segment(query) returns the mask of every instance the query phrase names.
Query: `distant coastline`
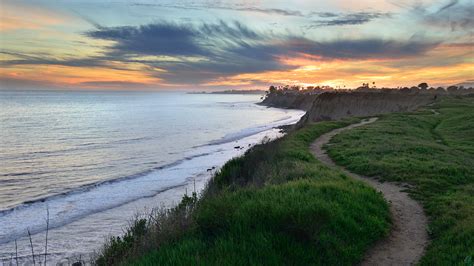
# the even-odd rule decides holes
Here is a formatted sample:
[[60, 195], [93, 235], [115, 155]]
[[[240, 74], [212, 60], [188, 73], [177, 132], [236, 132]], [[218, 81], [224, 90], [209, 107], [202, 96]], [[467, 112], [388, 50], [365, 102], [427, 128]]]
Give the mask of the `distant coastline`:
[[265, 94], [265, 90], [225, 90], [223, 91], [214, 91], [210, 92], [206, 91], [193, 92], [189, 92], [186, 94], [240, 94], [263, 95]]

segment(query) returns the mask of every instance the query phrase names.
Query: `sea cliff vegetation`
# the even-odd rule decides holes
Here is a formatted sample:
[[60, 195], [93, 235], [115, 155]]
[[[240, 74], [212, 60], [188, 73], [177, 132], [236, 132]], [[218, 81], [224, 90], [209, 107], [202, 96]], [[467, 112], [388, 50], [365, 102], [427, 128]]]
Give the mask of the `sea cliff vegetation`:
[[[356, 104], [365, 105], [368, 103], [363, 103], [354, 96], [372, 95], [379, 98], [397, 98], [399, 103], [402, 104], [411, 98], [431, 97], [435, 98], [449, 95], [454, 96], [460, 96], [474, 94], [474, 88], [471, 87], [467, 88], [455, 85], [444, 87], [429, 87], [426, 82], [421, 83], [417, 86], [407, 87], [388, 88], [384, 87], [380, 88], [375, 85], [375, 81], [371, 83], [364, 83], [359, 87], [355, 89], [340, 88], [340, 87], [335, 88], [328, 86], [300, 86], [296, 85], [274, 86], [269, 87], [261, 104], [268, 106], [282, 108], [293, 108], [308, 111], [319, 106], [315, 102], [322, 94], [326, 97], [347, 97]], [[343, 103], [336, 107], [344, 107]], [[374, 103], [380, 103], [380, 99]]]
[[[338, 121], [309, 122], [280, 139], [254, 146], [243, 156], [227, 162], [213, 178], [202, 195], [185, 195], [178, 206], [170, 210], [157, 210], [134, 221], [123, 238], [112, 237], [95, 259], [97, 264], [104, 265], [118, 264], [129, 265], [197, 265], [353, 265], [359, 263], [368, 249], [378, 240], [386, 236], [390, 229], [390, 217], [388, 207], [381, 194], [365, 184], [354, 180], [337, 170], [328, 168], [315, 159], [309, 151], [309, 145], [319, 136], [334, 129], [358, 122], [361, 118], [349, 117]], [[379, 120], [368, 126], [344, 132], [334, 138], [328, 149], [330, 156], [339, 164], [354, 172], [393, 182], [403, 182], [413, 197], [421, 202], [430, 219], [429, 232], [432, 241], [420, 263], [424, 265], [471, 265], [474, 254], [474, 187], [474, 96], [445, 95], [433, 99], [434, 103], [414, 111], [378, 115]]]
[[279, 140], [263, 143], [254, 147], [243, 156], [229, 161], [212, 179], [202, 197], [198, 198], [196, 194], [185, 196], [180, 204], [172, 210], [159, 210], [149, 215], [136, 219], [123, 238], [112, 237], [99, 255], [96, 262], [101, 265], [120, 264], [145, 265], [157, 264], [174, 265], [288, 265], [306, 265], [355, 264], [362, 259], [365, 251], [379, 239], [387, 234], [390, 226], [388, 206], [381, 194], [361, 182], [353, 180], [337, 170], [330, 169], [318, 162], [311, 154], [308, 148], [311, 142], [323, 133], [359, 121], [354, 118], [347, 120], [314, 124], [288, 134]]

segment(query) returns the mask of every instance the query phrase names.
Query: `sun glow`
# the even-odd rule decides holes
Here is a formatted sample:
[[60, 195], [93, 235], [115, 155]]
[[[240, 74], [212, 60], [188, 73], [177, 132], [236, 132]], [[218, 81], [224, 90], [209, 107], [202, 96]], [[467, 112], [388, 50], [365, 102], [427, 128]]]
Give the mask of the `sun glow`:
[[[143, 86], [186, 87], [234, 87], [245, 88], [266, 87], [270, 84], [331, 85], [335, 87], [359, 87], [362, 83], [376, 82], [377, 86], [410, 86], [418, 82], [428, 82], [433, 86], [464, 82], [472, 79], [474, 60], [472, 39], [462, 24], [444, 28], [444, 21], [434, 21], [425, 35], [419, 36], [412, 33], [421, 27], [425, 29], [426, 21], [414, 19], [412, 14], [384, 1], [376, 4], [365, 0], [356, 4], [340, 1], [323, 4], [326, 9], [340, 10], [326, 13], [327, 18], [315, 13], [311, 15], [303, 10], [293, 13], [286, 13], [279, 9], [270, 9], [271, 15], [265, 13], [265, 9], [224, 11], [239, 18], [245, 17], [246, 23], [238, 23], [219, 17], [219, 23], [195, 21], [182, 22], [171, 15], [167, 17], [161, 9], [153, 10], [166, 17], [163, 21], [149, 21], [146, 16], [130, 16], [126, 12], [120, 17], [102, 15], [79, 3], [77, 10], [91, 10], [85, 16], [83, 11], [77, 12], [68, 5], [37, 4], [7, 0], [1, 2], [0, 29], [2, 33], [0, 55], [0, 84], [34, 84], [53, 85], [57, 87], [83, 87], [88, 88], [104, 86], [117, 87], [121, 84]], [[298, 3], [300, 8], [315, 9], [321, 3]], [[389, 22], [398, 22], [384, 32], [373, 31]], [[154, 6], [138, 6], [132, 7], [148, 14]], [[316, 18], [332, 24], [311, 27]], [[365, 6], [377, 6], [377, 12], [359, 11]], [[439, 3], [423, 1], [432, 10], [439, 8]], [[129, 11], [129, 6], [125, 3], [115, 6]], [[276, 18], [285, 25], [273, 22]], [[181, 10], [185, 14], [194, 10]], [[398, 12], [396, 16], [387, 14]], [[359, 17], [360, 21], [350, 20]]]

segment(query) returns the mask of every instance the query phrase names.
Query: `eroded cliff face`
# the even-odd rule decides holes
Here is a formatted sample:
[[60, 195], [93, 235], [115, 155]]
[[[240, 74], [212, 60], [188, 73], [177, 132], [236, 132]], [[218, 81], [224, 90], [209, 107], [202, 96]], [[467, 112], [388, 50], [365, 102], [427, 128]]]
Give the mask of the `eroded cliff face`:
[[412, 111], [422, 106], [427, 105], [435, 101], [438, 96], [431, 94], [414, 94], [406, 93], [364, 92], [344, 92], [340, 93], [324, 93], [318, 96], [313, 102], [312, 106], [302, 118], [298, 125], [327, 120], [336, 120], [352, 116], [370, 116], [394, 112], [401, 112]]
[[281, 108], [291, 108], [305, 110], [307, 112], [298, 123], [297, 127], [310, 123], [327, 120], [336, 120], [353, 116], [372, 116], [387, 113], [412, 111], [422, 106], [430, 104], [447, 93], [442, 94], [434, 92], [422, 92], [416, 93], [394, 90], [388, 91], [360, 92], [362, 91], [328, 92], [320, 94], [295, 94], [293, 93], [268, 95], [261, 104], [263, 105]]

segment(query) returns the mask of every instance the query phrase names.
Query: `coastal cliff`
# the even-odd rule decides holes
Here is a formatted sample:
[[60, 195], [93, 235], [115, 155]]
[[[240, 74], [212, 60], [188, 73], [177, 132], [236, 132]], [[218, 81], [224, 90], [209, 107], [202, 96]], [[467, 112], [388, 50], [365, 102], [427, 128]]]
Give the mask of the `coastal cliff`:
[[329, 120], [337, 120], [348, 117], [355, 116], [369, 116], [395, 112], [402, 112], [413, 111], [420, 107], [433, 102], [437, 97], [436, 95], [424, 94], [389, 93], [379, 92], [345, 92], [343, 93], [324, 93], [318, 96], [313, 102], [312, 106], [302, 118], [299, 123], [300, 124]]
[[[393, 221], [403, 216], [394, 217], [389, 210], [390, 202], [385, 201], [382, 194], [344, 174], [336, 167], [327, 167], [322, 160], [316, 160], [308, 147], [314, 147], [317, 155], [327, 141], [326, 137], [338, 131], [327, 152], [336, 163], [354, 173], [359, 170], [365, 176], [378, 175], [382, 181], [398, 181], [401, 175], [408, 184], [427, 184], [410, 188], [420, 199], [429, 216], [434, 236], [442, 236], [432, 239], [421, 262], [431, 265], [439, 261], [448, 263], [471, 259], [464, 254], [472, 254], [470, 234], [473, 230], [470, 216], [459, 219], [461, 213], [474, 204], [466, 200], [469, 190], [447, 197], [444, 190], [439, 193], [440, 184], [450, 190], [458, 189], [460, 185], [465, 185], [472, 172], [472, 164], [459, 164], [459, 153], [467, 163], [472, 159], [471, 130], [473, 97], [440, 97], [436, 94], [395, 92], [336, 92], [319, 94], [303, 120], [304, 126], [276, 140], [255, 145], [242, 156], [232, 159], [216, 172], [200, 198], [195, 191], [190, 197], [186, 192], [179, 204], [171, 209], [161, 209], [136, 219], [127, 230], [124, 238], [112, 237], [96, 257], [94, 262], [99, 265], [113, 265], [125, 262], [138, 265], [175, 264], [230, 264], [242, 260], [256, 265], [268, 260], [282, 265], [288, 261], [310, 266], [316, 261], [323, 265], [362, 264], [372, 248], [390, 233], [390, 228], [397, 224]], [[381, 117], [377, 122], [380, 126], [368, 126], [362, 130], [352, 125], [361, 125], [361, 117], [328, 122], [322, 121], [354, 115], [373, 115], [386, 112], [409, 111], [433, 102], [432, 113], [425, 110]], [[449, 202], [454, 201], [461, 203], [461, 208], [454, 213]], [[397, 231], [397, 235], [408, 233], [412, 237], [412, 230]], [[433, 182], [426, 182], [426, 176], [440, 178]], [[408, 256], [402, 255], [388, 259], [405, 260]], [[354, 222], [364, 218], [364, 222], [354, 228]], [[449, 141], [450, 145], [438, 143], [440, 138]], [[361, 145], [359, 139], [372, 140]], [[451, 246], [457, 247], [456, 252], [452, 252]], [[416, 232], [426, 232], [423, 227]], [[446, 220], [455, 222], [443, 224]], [[351, 127], [350, 131], [340, 132]], [[347, 248], [354, 252], [346, 253]]]
[[297, 124], [301, 126], [308, 123], [330, 120], [337, 120], [348, 117], [355, 116], [368, 116], [394, 112], [401, 112], [412, 111], [422, 106], [433, 102], [438, 97], [437, 94], [427, 93], [406, 93], [398, 91], [384, 92], [363, 92], [359, 91], [349, 92], [327, 92], [320, 94], [275, 94], [267, 96], [261, 104], [267, 106], [283, 108], [293, 108], [308, 111]]

